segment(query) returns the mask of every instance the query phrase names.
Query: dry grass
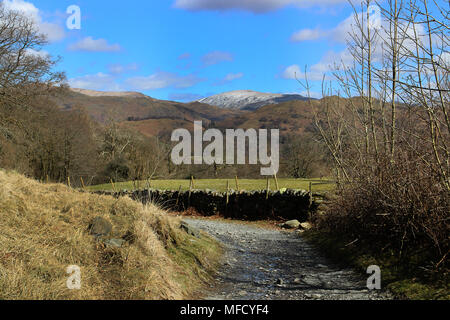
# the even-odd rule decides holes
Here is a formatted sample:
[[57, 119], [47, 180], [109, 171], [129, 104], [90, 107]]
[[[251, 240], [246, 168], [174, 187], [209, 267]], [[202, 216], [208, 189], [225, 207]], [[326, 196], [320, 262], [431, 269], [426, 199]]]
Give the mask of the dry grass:
[[[44, 185], [16, 173], [0, 171], [0, 299], [182, 299], [191, 297], [208, 278], [209, 273], [213, 270], [220, 254], [220, 250], [215, 242], [208, 238], [194, 240], [179, 229], [179, 220], [168, 216], [160, 209], [152, 205], [145, 207], [127, 198], [116, 199], [109, 197], [77, 192], [63, 185]], [[95, 216], [102, 216], [113, 224], [113, 238], [120, 238], [127, 234], [133, 239], [122, 248], [107, 248], [88, 234], [88, 226]], [[81, 290], [67, 290], [66, 282], [69, 276], [65, 269], [70, 265], [77, 265], [81, 268], [82, 286]], [[197, 263], [188, 264], [179, 260], [187, 250]], [[186, 245], [193, 242], [197, 244], [192, 246]]]

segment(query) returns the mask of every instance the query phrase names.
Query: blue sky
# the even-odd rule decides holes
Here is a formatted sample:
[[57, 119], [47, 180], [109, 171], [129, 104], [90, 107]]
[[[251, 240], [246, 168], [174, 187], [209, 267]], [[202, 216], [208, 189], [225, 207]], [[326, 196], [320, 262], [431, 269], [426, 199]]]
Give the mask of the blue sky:
[[[311, 67], [309, 77], [313, 82], [315, 91], [320, 92], [320, 79], [331, 63], [346, 58], [343, 52], [345, 42], [344, 38], [352, 11], [346, 0], [162, 0], [154, 1], [132, 0], [126, 1], [84, 0], [3, 0], [11, 7], [26, 12], [32, 16], [42, 31], [48, 35], [50, 42], [43, 50], [53, 55], [63, 57], [58, 69], [66, 71], [71, 86], [87, 89], [110, 91], [138, 91], [159, 99], [187, 101], [227, 91], [244, 89], [277, 93], [300, 93], [304, 90], [294, 78], [294, 74], [304, 69], [305, 65]], [[81, 10], [81, 30], [70, 30], [65, 26], [68, 15], [65, 10], [71, 5], [77, 5]]]

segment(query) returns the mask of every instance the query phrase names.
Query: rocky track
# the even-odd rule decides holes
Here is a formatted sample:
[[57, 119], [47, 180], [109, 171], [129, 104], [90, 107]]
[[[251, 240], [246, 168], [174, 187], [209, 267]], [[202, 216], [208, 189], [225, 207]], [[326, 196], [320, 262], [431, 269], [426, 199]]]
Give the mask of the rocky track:
[[217, 276], [216, 283], [211, 289], [206, 299], [211, 300], [380, 300], [391, 299], [390, 293], [380, 291], [369, 291], [366, 286], [366, 277], [349, 269], [343, 269], [332, 263], [318, 253], [316, 249], [295, 233], [275, 230], [265, 229], [252, 226], [213, 220], [193, 219], [183, 219], [191, 226], [205, 231], [220, 241], [227, 250], [222, 267]]

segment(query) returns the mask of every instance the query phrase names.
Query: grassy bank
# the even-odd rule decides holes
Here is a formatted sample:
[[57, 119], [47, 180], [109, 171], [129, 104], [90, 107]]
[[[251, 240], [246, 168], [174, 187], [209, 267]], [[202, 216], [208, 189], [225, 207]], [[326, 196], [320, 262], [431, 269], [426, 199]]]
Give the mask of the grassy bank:
[[354, 242], [355, 239], [345, 239], [345, 237], [327, 234], [316, 230], [311, 230], [303, 234], [304, 238], [320, 250], [323, 254], [331, 259], [335, 262], [347, 266], [351, 266], [364, 275], [369, 265], [377, 265], [381, 268], [382, 284], [382, 289], [386, 289], [393, 293], [397, 299], [422, 300], [449, 300], [450, 298], [448, 275], [434, 275], [427, 272], [421, 267], [426, 259], [426, 253], [418, 251], [406, 257], [400, 259], [394, 254], [388, 250], [382, 250], [382, 253], [375, 253], [373, 244], [366, 243], [359, 241]]
[[[324, 179], [278, 179], [279, 188], [298, 189], [308, 190], [310, 182], [313, 184], [313, 191], [316, 192], [333, 190], [334, 186], [334, 183]], [[178, 190], [181, 185], [182, 190], [189, 190], [190, 184], [190, 180], [151, 180], [151, 188], [163, 190]], [[214, 190], [222, 192], [226, 191], [227, 183], [227, 179], [203, 179], [199, 180], [195, 180], [195, 189], [203, 190], [208, 189]], [[267, 182], [266, 179], [239, 179], [239, 189], [248, 191], [259, 190], [265, 190], [267, 186]], [[134, 184], [131, 182], [123, 182], [115, 183], [116, 190], [133, 190], [139, 187], [142, 188], [147, 188], [147, 181], [141, 181]], [[93, 191], [108, 191], [113, 189], [112, 184], [105, 184], [88, 187], [88, 190]], [[235, 179], [229, 179], [229, 185], [231, 189], [236, 189]], [[270, 184], [271, 190], [276, 190], [276, 185], [274, 179], [271, 179]]]
[[[198, 293], [211, 278], [223, 251], [216, 242], [204, 235], [200, 239], [190, 236], [180, 228], [180, 219], [168, 216], [165, 212], [154, 206], [145, 207], [127, 198], [116, 199], [109, 197], [77, 192], [63, 185], [55, 184], [41, 184], [15, 173], [0, 171], [0, 299], [182, 299], [198, 297]], [[100, 216], [112, 224], [111, 238], [128, 240], [121, 248], [108, 246], [91, 236], [88, 229], [94, 218]], [[65, 269], [70, 265], [80, 266], [82, 286], [80, 290], [68, 290], [66, 283], [69, 276]]]

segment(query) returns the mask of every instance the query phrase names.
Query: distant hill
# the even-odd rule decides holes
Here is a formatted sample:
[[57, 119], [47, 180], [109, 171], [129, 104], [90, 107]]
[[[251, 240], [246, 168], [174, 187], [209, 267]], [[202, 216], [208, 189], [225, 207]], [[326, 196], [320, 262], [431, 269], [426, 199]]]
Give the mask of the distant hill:
[[84, 107], [95, 120], [101, 123], [105, 123], [110, 118], [120, 122], [125, 121], [138, 121], [152, 119], [167, 119], [193, 121], [194, 120], [221, 120], [233, 113], [233, 111], [225, 110], [198, 102], [186, 103], [182, 103], [171, 101], [158, 100], [137, 92], [106, 92], [78, 89], [71, 89], [53, 98], [60, 107], [67, 109], [75, 107]]
[[75, 88], [71, 88], [70, 91], [93, 97], [147, 97], [143, 94], [138, 92], [110, 92], [100, 91], [81, 89]]
[[255, 110], [267, 105], [283, 103], [289, 101], [300, 101], [309, 100], [305, 97], [297, 94], [280, 94], [264, 93], [248, 90], [241, 90], [237, 91], [233, 91], [220, 94], [209, 97], [199, 100], [199, 102], [204, 103], [226, 109], [251, 110]]
[[280, 129], [280, 135], [297, 134], [302, 134], [306, 131], [313, 130], [313, 121], [314, 119], [313, 106], [320, 106], [321, 102], [320, 100], [308, 101], [295, 101], [295, 100], [272, 105], [267, 105], [256, 110], [234, 115], [218, 122], [214, 124], [220, 129], [231, 128], [240, 128], [247, 129], [252, 128], [259, 129], [263, 128], [268, 129]]
[[[277, 95], [267, 94], [258, 95], [253, 98], [246, 94], [241, 95], [242, 101], [252, 102], [253, 109], [248, 106], [243, 110], [213, 106], [205, 103], [206, 99], [190, 103], [183, 103], [171, 101], [158, 100], [137, 92], [105, 92], [77, 89], [72, 89], [54, 98], [58, 105], [63, 108], [70, 109], [76, 107], [82, 107], [86, 109], [93, 119], [100, 123], [105, 123], [111, 118], [119, 122], [124, 127], [136, 130], [147, 136], [170, 136], [171, 132], [178, 128], [192, 129], [194, 120], [203, 121], [205, 127], [212, 127], [220, 129], [242, 128], [269, 129], [280, 129], [281, 135], [294, 134], [301, 134], [312, 127], [313, 117], [312, 105], [320, 105], [321, 100], [309, 101], [299, 96], [294, 99], [282, 102], [276, 103], [277, 99], [283, 100], [283, 96], [276, 98]], [[260, 100], [261, 96], [268, 99]], [[255, 105], [260, 105], [257, 109]]]

